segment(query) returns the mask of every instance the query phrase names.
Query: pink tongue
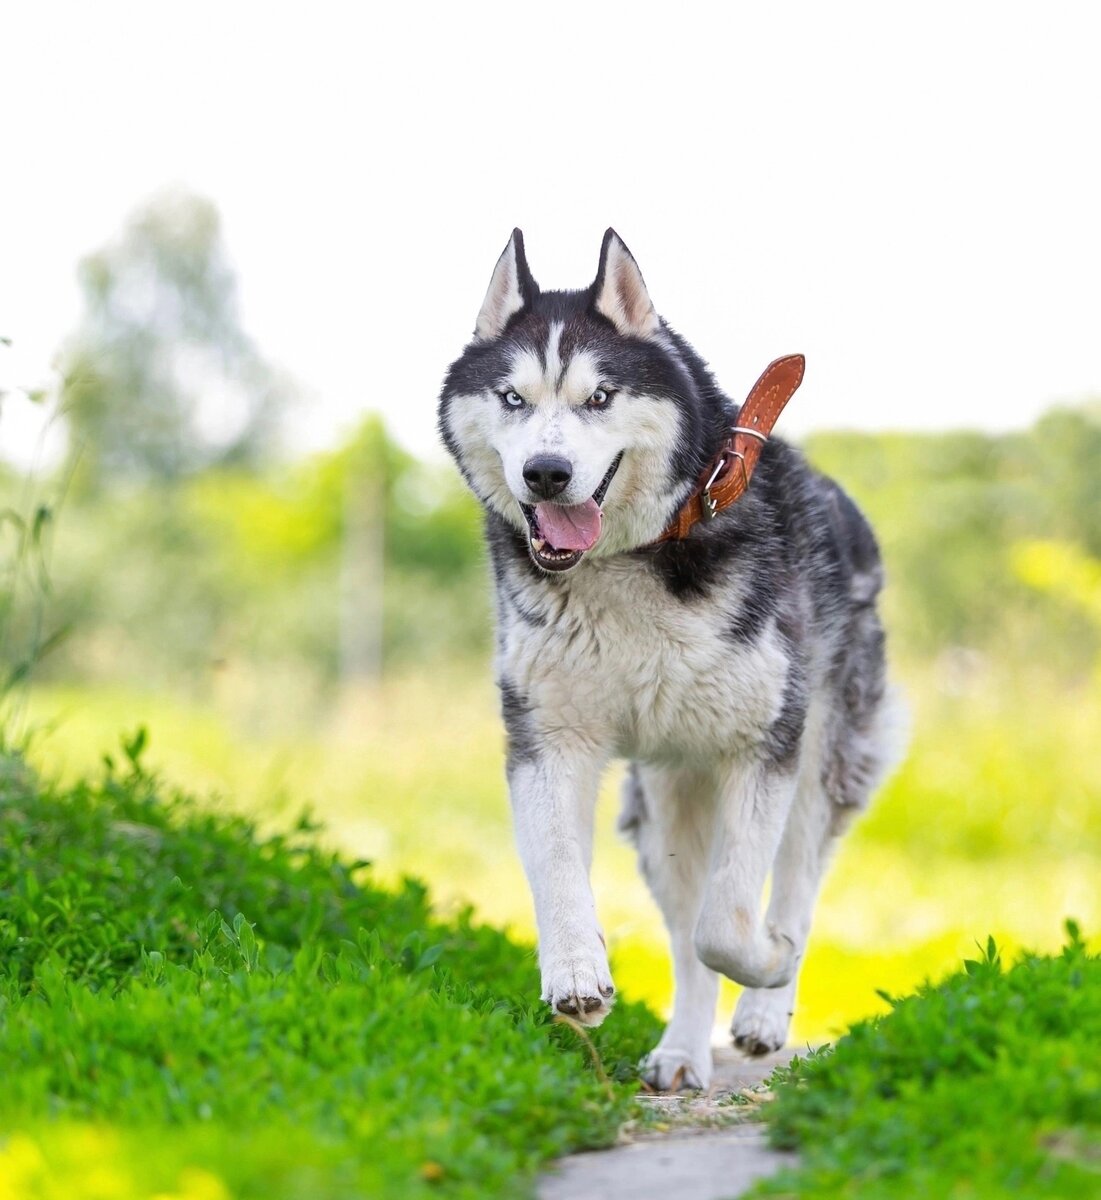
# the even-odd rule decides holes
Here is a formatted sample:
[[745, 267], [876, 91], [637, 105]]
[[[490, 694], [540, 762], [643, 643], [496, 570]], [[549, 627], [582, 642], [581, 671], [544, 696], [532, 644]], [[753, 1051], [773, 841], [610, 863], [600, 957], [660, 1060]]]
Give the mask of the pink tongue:
[[596, 502], [591, 498], [581, 505], [562, 506], [544, 502], [537, 505], [535, 509], [540, 536], [554, 548], [560, 550], [588, 550], [596, 543], [601, 533], [602, 513]]

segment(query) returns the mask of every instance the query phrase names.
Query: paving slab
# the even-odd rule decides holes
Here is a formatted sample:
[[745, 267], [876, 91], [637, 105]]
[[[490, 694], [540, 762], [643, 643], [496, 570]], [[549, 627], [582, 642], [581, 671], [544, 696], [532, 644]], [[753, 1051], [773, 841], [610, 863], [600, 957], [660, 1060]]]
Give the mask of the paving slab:
[[810, 1048], [806, 1046], [798, 1047], [787, 1047], [759, 1058], [747, 1058], [728, 1046], [719, 1046], [712, 1048], [714, 1072], [711, 1093], [717, 1093], [738, 1091], [759, 1086], [768, 1078], [777, 1067], [787, 1065], [794, 1056], [807, 1054]]
[[[625, 1143], [610, 1149], [573, 1155], [559, 1161], [538, 1183], [538, 1200], [670, 1200], [730, 1200], [743, 1194], [755, 1181], [796, 1162], [796, 1156], [770, 1149], [762, 1125], [753, 1118], [764, 1081], [777, 1066], [786, 1064], [798, 1050], [787, 1049], [760, 1059], [746, 1059], [726, 1047], [714, 1050], [715, 1070], [713, 1085], [707, 1094], [676, 1096], [640, 1096], [645, 1119], [631, 1123], [624, 1132]], [[747, 1090], [748, 1104], [740, 1101]]]
[[776, 1152], [767, 1146], [763, 1129], [758, 1125], [748, 1125], [726, 1131], [688, 1136], [672, 1136], [654, 1141], [646, 1141], [593, 1153], [570, 1156], [539, 1183], [538, 1200], [671, 1200], [725, 1200], [742, 1195], [754, 1182], [796, 1161], [795, 1155]]

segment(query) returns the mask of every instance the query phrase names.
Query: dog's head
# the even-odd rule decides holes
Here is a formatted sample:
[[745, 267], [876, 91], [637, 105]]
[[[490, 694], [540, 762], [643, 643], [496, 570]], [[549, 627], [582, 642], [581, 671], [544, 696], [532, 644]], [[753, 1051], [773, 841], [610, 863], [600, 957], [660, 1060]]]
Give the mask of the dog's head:
[[449, 371], [441, 393], [439, 421], [443, 439], [478, 498], [527, 535], [531, 558], [544, 571], [569, 571], [587, 555], [612, 554], [655, 541], [697, 477], [703, 413], [700, 392], [710, 382], [702, 368], [695, 372], [684, 355], [687, 349], [656, 314], [636, 260], [611, 228], [603, 239], [596, 279], [588, 289], [572, 292], [541, 292], [527, 265], [521, 231], [515, 230], [495, 268], [470, 343]]

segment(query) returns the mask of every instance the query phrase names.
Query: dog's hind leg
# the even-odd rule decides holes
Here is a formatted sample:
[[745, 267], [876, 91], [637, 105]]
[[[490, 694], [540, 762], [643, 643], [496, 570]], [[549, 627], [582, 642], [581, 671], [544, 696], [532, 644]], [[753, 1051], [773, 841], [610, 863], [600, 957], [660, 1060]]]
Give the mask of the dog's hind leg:
[[718, 976], [698, 959], [692, 939], [707, 873], [714, 816], [714, 779], [691, 772], [651, 767], [632, 767], [625, 784], [621, 828], [635, 839], [642, 873], [662, 912], [670, 936], [675, 976], [674, 1013], [658, 1044], [643, 1063], [643, 1074], [649, 1084], [660, 1090], [709, 1087], [712, 1072], [711, 1033], [715, 1015]]
[[[798, 788], [775, 861], [766, 923], [791, 937], [799, 962], [805, 949], [819, 885], [835, 841], [832, 808], [816, 779], [804, 778]], [[797, 974], [780, 987], [747, 987], [738, 999], [730, 1030], [736, 1047], [750, 1055], [763, 1055], [781, 1048], [786, 1042], [796, 994]]]

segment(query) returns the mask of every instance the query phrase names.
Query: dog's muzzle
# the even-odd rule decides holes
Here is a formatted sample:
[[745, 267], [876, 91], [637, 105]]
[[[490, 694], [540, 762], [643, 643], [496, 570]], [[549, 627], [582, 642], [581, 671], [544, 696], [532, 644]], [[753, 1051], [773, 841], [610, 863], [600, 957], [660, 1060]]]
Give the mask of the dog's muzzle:
[[[529, 551], [533, 560], [541, 569], [552, 572], [566, 571], [577, 565], [585, 553], [595, 545], [601, 534], [603, 517], [601, 504], [624, 456], [621, 451], [615, 458], [591, 497], [580, 505], [559, 505], [548, 499], [535, 505], [519, 502], [528, 526]], [[564, 490], [565, 484], [558, 491]]]

